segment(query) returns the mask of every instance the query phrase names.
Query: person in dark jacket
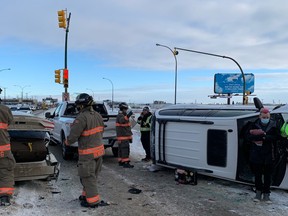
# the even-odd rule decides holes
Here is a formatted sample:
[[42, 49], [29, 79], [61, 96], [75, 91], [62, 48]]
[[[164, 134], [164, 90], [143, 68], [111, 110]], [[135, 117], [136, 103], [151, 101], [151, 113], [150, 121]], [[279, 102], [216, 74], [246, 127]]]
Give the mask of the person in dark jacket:
[[107, 202], [101, 201], [100, 196], [98, 192], [97, 185], [97, 178], [102, 166], [102, 157], [105, 152], [103, 143], [102, 138], [104, 126], [103, 120], [100, 114], [93, 110], [92, 106], [93, 102], [93, 98], [89, 95], [85, 93], [83, 93], [77, 96], [75, 103], [80, 112], [72, 124], [70, 133], [65, 142], [66, 145], [70, 145], [78, 141], [78, 150], [79, 158], [77, 166], [78, 166], [78, 174], [83, 188], [82, 195], [78, 198], [81, 202], [81, 206], [94, 208], [100, 206], [105, 206], [109, 204]]
[[145, 106], [142, 111], [142, 112], [138, 118], [137, 121], [138, 124], [140, 124], [141, 140], [142, 145], [144, 150], [145, 150], [146, 156], [146, 157], [141, 160], [148, 163], [151, 159], [150, 146], [150, 140], [151, 122], [152, 114], [150, 111], [149, 107]]
[[[263, 193], [263, 201], [271, 204], [270, 195], [271, 175], [273, 170], [274, 152], [275, 145], [277, 140], [280, 136], [280, 132], [276, 125], [276, 122], [270, 119], [270, 111], [266, 108], [261, 108], [259, 118], [255, 122], [251, 124], [247, 131], [247, 140], [251, 142], [250, 151], [250, 155], [249, 159], [251, 164], [252, 169], [255, 175], [255, 179], [256, 195], [254, 199], [255, 202], [260, 202]], [[262, 181], [262, 176], [264, 176], [264, 181]]]

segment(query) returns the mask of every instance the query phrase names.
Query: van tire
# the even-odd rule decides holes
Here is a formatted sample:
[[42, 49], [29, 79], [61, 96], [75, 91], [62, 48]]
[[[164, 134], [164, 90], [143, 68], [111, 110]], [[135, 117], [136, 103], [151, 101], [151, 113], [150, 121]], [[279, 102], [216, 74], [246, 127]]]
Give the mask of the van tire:
[[118, 157], [118, 147], [112, 147], [112, 152], [114, 157]]

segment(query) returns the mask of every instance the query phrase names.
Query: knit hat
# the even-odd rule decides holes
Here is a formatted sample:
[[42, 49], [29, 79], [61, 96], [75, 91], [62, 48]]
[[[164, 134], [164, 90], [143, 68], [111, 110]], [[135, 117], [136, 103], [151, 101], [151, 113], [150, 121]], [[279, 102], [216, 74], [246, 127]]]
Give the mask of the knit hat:
[[268, 108], [263, 108], [265, 107], [261, 108], [260, 113], [266, 114], [271, 112], [269, 110]]

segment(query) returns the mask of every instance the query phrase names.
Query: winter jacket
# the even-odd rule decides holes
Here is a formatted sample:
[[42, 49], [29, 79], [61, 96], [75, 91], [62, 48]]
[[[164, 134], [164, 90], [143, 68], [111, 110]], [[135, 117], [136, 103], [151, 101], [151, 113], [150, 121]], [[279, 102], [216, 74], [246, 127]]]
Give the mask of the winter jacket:
[[128, 141], [132, 142], [132, 136], [131, 125], [128, 117], [125, 112], [120, 111], [119, 112], [116, 118], [116, 128], [117, 140], [119, 141], [126, 140], [130, 140]]
[[[257, 164], [272, 164], [275, 158], [275, 152], [276, 142], [280, 137], [280, 132], [276, 125], [276, 122], [270, 119], [269, 123], [266, 125], [261, 124], [260, 119], [257, 119], [254, 123], [250, 124], [250, 125], [247, 130], [246, 135], [247, 140], [250, 141], [250, 162]], [[263, 132], [260, 131], [262, 130]]]
[[0, 104], [0, 157], [6, 157], [11, 154], [10, 137], [10, 136], [7, 129], [8, 129], [8, 126], [12, 123], [13, 119], [12, 113], [10, 109], [7, 106], [3, 105]]
[[79, 159], [91, 159], [100, 157], [105, 154], [104, 146], [102, 140], [104, 125], [102, 117], [99, 113], [93, 110], [91, 106], [85, 107], [87, 108], [82, 109], [74, 121], [71, 127], [70, 134], [67, 138], [68, 144], [71, 144], [78, 141], [78, 147]]
[[140, 131], [143, 132], [149, 132], [151, 129], [151, 122], [152, 114], [153, 113], [149, 112], [144, 115], [140, 115], [137, 120], [137, 123], [140, 124]]

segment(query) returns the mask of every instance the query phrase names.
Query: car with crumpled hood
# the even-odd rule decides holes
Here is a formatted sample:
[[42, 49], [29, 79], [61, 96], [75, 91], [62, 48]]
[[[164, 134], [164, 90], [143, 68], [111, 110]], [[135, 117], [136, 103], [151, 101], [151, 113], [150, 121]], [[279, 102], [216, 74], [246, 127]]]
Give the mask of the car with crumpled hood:
[[10, 137], [11, 150], [13, 154], [16, 161], [16, 166], [14, 170], [15, 176], [15, 181], [19, 181], [41, 179], [54, 179], [58, 177], [60, 165], [57, 160], [55, 156], [48, 150], [48, 145], [50, 141], [50, 133], [54, 126], [52, 122], [34, 115], [18, 111], [12, 111], [13, 117], [13, 122], [9, 125], [8, 130]]

